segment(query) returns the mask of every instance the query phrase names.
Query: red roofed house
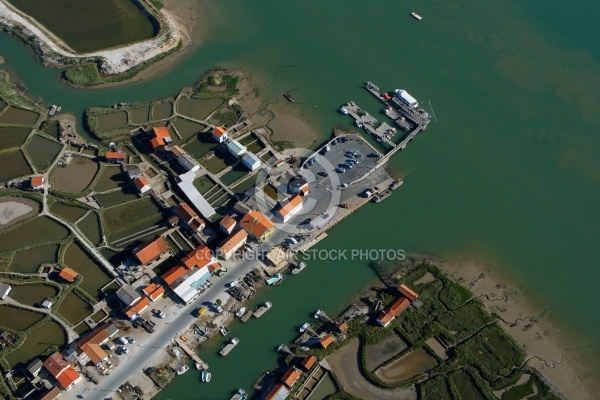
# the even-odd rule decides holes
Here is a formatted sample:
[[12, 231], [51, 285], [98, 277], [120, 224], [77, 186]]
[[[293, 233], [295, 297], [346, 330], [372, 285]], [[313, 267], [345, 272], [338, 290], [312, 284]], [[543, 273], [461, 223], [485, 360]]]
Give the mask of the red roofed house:
[[227, 140], [227, 131], [221, 126], [216, 126], [212, 131], [212, 136], [218, 143], [222, 143]]
[[263, 241], [272, 235], [275, 230], [274, 225], [266, 216], [259, 211], [251, 211], [243, 217], [240, 223], [243, 229], [247, 231], [249, 235], [253, 236], [255, 238], [259, 241]]
[[87, 356], [94, 366], [99, 367], [107, 358], [108, 360], [108, 355], [102, 349], [98, 344], [92, 343], [86, 343], [80, 348]]
[[156, 300], [165, 293], [164, 287], [162, 285], [152, 282], [141, 291], [152, 301]]
[[228, 235], [232, 233], [237, 223], [235, 219], [229, 215], [226, 215], [220, 222], [219, 226], [222, 232], [226, 233]]
[[32, 189], [37, 190], [43, 190], [44, 186], [44, 180], [43, 176], [35, 176], [31, 178], [30, 183]]
[[169, 133], [168, 129], [165, 127], [156, 127], [151, 130], [149, 135], [150, 143], [152, 147], [154, 152], [162, 151], [167, 143], [170, 143], [172, 140]]
[[160, 138], [151, 138], [150, 141], [150, 145], [151, 145], [154, 152], [164, 151], [166, 143], [164, 139]]
[[323, 349], [325, 349], [334, 342], [334, 337], [328, 334], [324, 336], [319, 339], [319, 343]]
[[172, 268], [162, 275], [161, 277], [170, 288], [183, 302], [187, 304], [200, 294], [199, 287], [210, 278], [212, 272], [220, 267], [207, 246], [201, 245], [181, 259], [181, 263]]
[[65, 267], [59, 272], [59, 276], [63, 279], [70, 283], [73, 283], [76, 279], [78, 275], [78, 273], [72, 269], [67, 267]]
[[175, 211], [177, 214], [193, 232], [200, 232], [204, 229], [205, 225], [205, 221], [199, 217], [197, 213], [185, 202], [176, 206]]
[[311, 355], [307, 355], [302, 361], [300, 364], [301, 369], [302, 368], [307, 372], [311, 370], [312, 368], [316, 363], [317, 359], [315, 356]]
[[299, 212], [302, 210], [303, 206], [302, 197], [299, 195], [295, 195], [285, 203], [279, 206], [281, 207], [276, 211], [277, 216], [282, 219], [284, 223], [287, 222]]
[[412, 290], [407, 286], [403, 284], [401, 284], [398, 288], [397, 290], [405, 297], [411, 302], [415, 301], [418, 298], [418, 294]]
[[377, 321], [381, 326], [386, 327], [394, 318], [398, 316], [408, 308], [411, 302], [405, 297], [401, 296], [397, 301], [388, 308], [382, 311], [378, 317]]
[[347, 331], [349, 327], [347, 323], [342, 321], [336, 324], [336, 328], [339, 333], [343, 333]]
[[63, 357], [61, 353], [55, 352], [46, 359], [44, 366], [48, 371], [58, 382], [64, 390], [68, 390], [81, 380], [81, 376], [73, 368]]
[[281, 383], [277, 383], [272, 389], [265, 397], [265, 400], [283, 400], [289, 395], [290, 391], [288, 388]]
[[185, 274], [188, 270], [189, 269], [182, 265], [178, 265], [174, 267], [173, 267], [163, 274], [161, 277], [165, 282], [168, 285], [170, 285]]
[[169, 246], [163, 237], [160, 236], [155, 239], [144, 243], [138, 247], [133, 250], [133, 254], [137, 259], [140, 264], [144, 265], [148, 264], [153, 261], [157, 260], [161, 255], [169, 250]]
[[151, 189], [150, 185], [148, 181], [145, 177], [141, 176], [137, 178], [133, 181], [133, 182], [137, 190], [142, 194], [147, 192]]
[[248, 235], [247, 232], [240, 228], [236, 233], [230, 236], [220, 244], [217, 248], [217, 253], [222, 259], [229, 260], [237, 250], [238, 250], [246, 243]]
[[301, 375], [301, 372], [297, 369], [293, 367], [291, 367], [291, 368], [287, 370], [285, 374], [282, 376], [281, 380], [287, 387], [291, 388]]
[[147, 297], [142, 297], [141, 299], [131, 306], [125, 310], [125, 313], [130, 320], [134, 320], [140, 316], [142, 312], [146, 310], [146, 308], [150, 305], [150, 301]]
[[38, 398], [38, 400], [54, 400], [61, 394], [61, 390], [58, 387], [54, 386], [46, 392], [43, 396]]
[[126, 153], [121, 150], [117, 150], [119, 151], [110, 151], [105, 154], [106, 161], [110, 163], [122, 163], [124, 162], [126, 157]]

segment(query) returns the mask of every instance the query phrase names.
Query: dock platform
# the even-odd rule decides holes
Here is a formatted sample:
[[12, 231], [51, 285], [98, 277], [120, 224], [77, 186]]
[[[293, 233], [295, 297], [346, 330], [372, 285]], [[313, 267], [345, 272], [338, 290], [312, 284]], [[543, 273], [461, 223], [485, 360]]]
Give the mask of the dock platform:
[[264, 305], [256, 310], [253, 314], [254, 317], [259, 318], [265, 313], [272, 307], [272, 303], [268, 301], [264, 303]]
[[203, 369], [207, 369], [209, 368], [208, 364], [199, 358], [197, 354], [188, 347], [183, 341], [178, 338], [175, 338], [175, 341], [188, 356], [196, 363], [200, 364], [201, 368]]

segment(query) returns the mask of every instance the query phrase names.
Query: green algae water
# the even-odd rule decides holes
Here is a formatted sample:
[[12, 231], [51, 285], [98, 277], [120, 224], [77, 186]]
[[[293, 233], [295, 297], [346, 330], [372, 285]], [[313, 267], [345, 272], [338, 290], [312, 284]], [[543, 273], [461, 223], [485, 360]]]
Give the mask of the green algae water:
[[[87, 91], [69, 88], [58, 80], [59, 71], [42, 68], [18, 41], [1, 34], [0, 48], [15, 79], [26, 84], [31, 93], [80, 116], [86, 106], [148, 100], [178, 92], [182, 86], [195, 82], [207, 68], [242, 66], [260, 87], [260, 95], [274, 102], [285, 102], [281, 95], [290, 90], [297, 102], [288, 106], [314, 126], [321, 139], [327, 137], [333, 125], [351, 126], [349, 118], [336, 112], [341, 104], [352, 99], [376, 116], [381, 105], [361, 87], [369, 79], [385, 90], [405, 88], [426, 106], [430, 100], [438, 120], [390, 162], [388, 169], [406, 183], [383, 203], [368, 205], [334, 228], [318, 248], [403, 248], [408, 253], [437, 255], [451, 260], [476, 259], [510, 280], [540, 308], [555, 327], [572, 338], [564, 350], [586, 363], [589, 377], [600, 372], [600, 350], [592, 339], [600, 336], [600, 315], [593, 306], [600, 301], [600, 274], [595, 250], [600, 248], [600, 113], [600, 49], [596, 17], [600, 12], [600, 3], [587, 0], [564, 7], [561, 2], [508, 1], [500, 2], [435, 1], [431, 2], [380, 0], [375, 4], [357, 0], [324, 2], [313, 0], [293, 4], [272, 0], [249, 2], [226, 0], [218, 2], [195, 1], [202, 12], [201, 45], [184, 55], [162, 75], [126, 87]], [[342, 310], [352, 297], [377, 280], [364, 262], [309, 261], [309, 267], [299, 275], [288, 277], [282, 287], [270, 288], [256, 296], [256, 302], [268, 299], [275, 305], [262, 319], [232, 325], [232, 332], [241, 342], [228, 357], [217, 356], [222, 342], [207, 342], [199, 355], [208, 362], [213, 373], [211, 384], [201, 384], [197, 373], [188, 372], [158, 395], [158, 399], [224, 399], [240, 386], [249, 390], [256, 376], [276, 366], [276, 346], [294, 339], [298, 328], [318, 307], [333, 315]], [[421, 22], [409, 17], [410, 10], [424, 16]]]

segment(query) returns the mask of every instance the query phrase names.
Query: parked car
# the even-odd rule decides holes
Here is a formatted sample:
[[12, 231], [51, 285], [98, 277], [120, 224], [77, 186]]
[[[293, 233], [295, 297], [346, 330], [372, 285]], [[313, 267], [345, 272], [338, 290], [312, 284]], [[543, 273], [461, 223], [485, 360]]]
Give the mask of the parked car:
[[131, 336], [130, 336], [126, 337], [126, 338], [128, 342], [133, 344], [134, 342], [135, 344], [135, 339]]
[[219, 313], [223, 312], [223, 308], [218, 304], [214, 303], [214, 307], [217, 312], [218, 313]]
[[327, 177], [329, 175], [325, 172], [319, 172], [316, 174], [323, 177]]
[[334, 170], [338, 173], [344, 173], [345, 171], [346, 170], [340, 167], [338, 167]]
[[119, 337], [115, 339], [116, 342], [120, 344], [124, 345], [129, 343], [127, 339], [124, 337]]
[[129, 352], [128, 348], [126, 346], [122, 345], [123, 346], [119, 346], [119, 349], [121, 353], [126, 354]]

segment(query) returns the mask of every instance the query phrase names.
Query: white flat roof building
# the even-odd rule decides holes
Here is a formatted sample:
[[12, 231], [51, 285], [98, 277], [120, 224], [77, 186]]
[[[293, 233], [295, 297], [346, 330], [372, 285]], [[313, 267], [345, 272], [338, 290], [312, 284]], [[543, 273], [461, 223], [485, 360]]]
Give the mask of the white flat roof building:
[[202, 283], [209, 279], [211, 275], [207, 266], [200, 268], [195, 268], [174, 282], [170, 287], [184, 303], [188, 303], [194, 299], [199, 293], [198, 289]]
[[195, 177], [195, 171], [189, 171], [186, 173], [178, 176], [179, 181], [178, 186], [181, 191], [182, 191], [189, 201], [192, 206], [205, 218], [208, 219], [216, 213], [214, 209], [206, 200], [200, 193], [193, 184]]
[[250, 169], [252, 171], [256, 170], [256, 169], [260, 168], [261, 164], [261, 160], [254, 154], [251, 152], [246, 152], [246, 154], [242, 157], [242, 161], [244, 165]]
[[233, 155], [238, 158], [242, 156], [246, 153], [247, 149], [247, 148], [237, 141], [236, 140], [232, 140], [227, 144], [227, 148], [229, 152]]

